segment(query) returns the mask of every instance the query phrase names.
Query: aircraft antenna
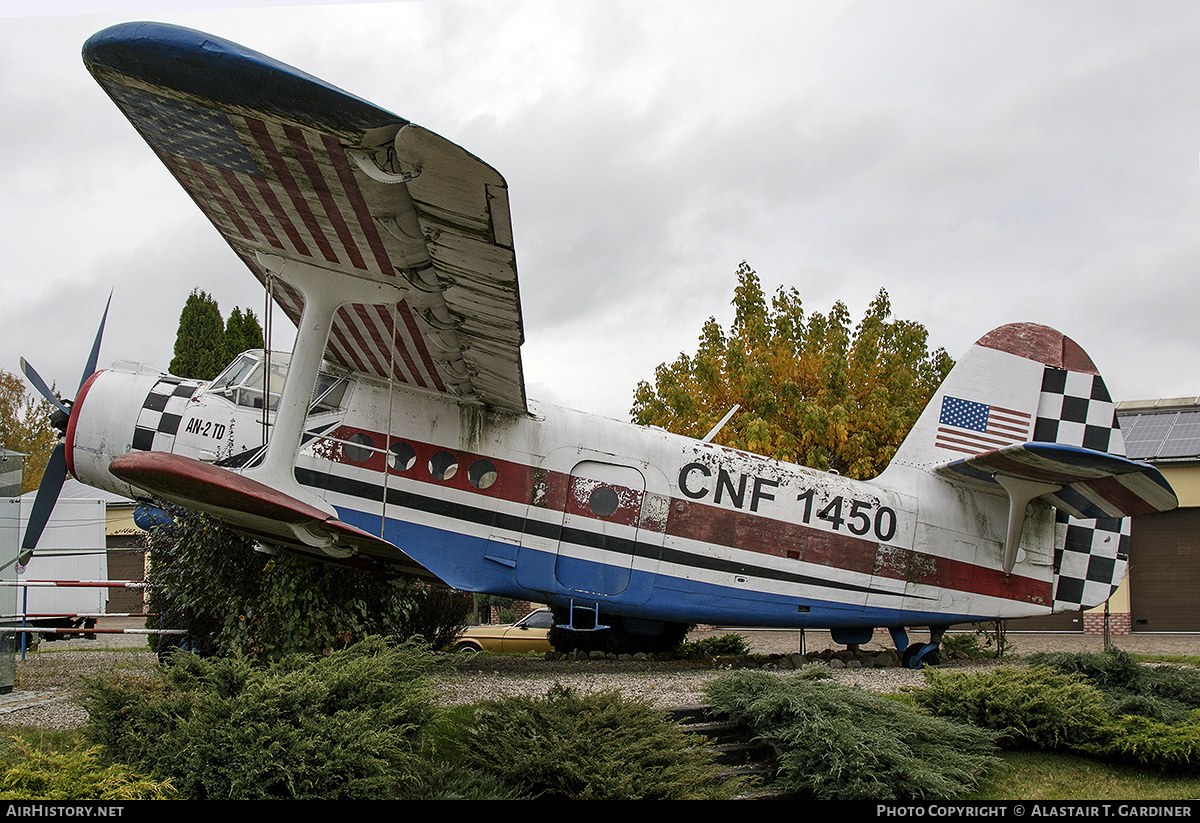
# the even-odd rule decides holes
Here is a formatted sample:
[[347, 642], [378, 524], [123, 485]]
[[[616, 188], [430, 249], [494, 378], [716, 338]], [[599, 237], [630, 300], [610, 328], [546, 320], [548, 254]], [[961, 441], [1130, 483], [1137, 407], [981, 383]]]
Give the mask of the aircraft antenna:
[[735, 404], [715, 426], [702, 438], [702, 442], [710, 442], [740, 408], [740, 404]]

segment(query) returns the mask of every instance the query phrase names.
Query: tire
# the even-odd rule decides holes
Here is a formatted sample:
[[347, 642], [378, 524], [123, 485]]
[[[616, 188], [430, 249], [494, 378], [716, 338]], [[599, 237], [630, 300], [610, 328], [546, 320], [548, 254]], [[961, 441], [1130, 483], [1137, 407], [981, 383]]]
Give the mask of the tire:
[[914, 643], [909, 645], [902, 654], [901, 659], [904, 666], [911, 669], [919, 669], [926, 665], [936, 666], [940, 664], [939, 648], [935, 645]]

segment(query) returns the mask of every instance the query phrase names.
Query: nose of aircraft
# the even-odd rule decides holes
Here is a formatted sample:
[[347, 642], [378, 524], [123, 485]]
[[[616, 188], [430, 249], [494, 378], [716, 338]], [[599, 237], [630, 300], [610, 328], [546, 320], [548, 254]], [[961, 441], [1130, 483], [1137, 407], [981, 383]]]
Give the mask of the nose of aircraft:
[[156, 369], [115, 367], [95, 373], [83, 386], [73, 406], [64, 439], [67, 467], [71, 475], [83, 483], [129, 497], [135, 496], [131, 487], [110, 473], [109, 465], [113, 459], [134, 450], [150, 450], [151, 444], [141, 444], [137, 435], [139, 417], [154, 403], [151, 393], [163, 375]]

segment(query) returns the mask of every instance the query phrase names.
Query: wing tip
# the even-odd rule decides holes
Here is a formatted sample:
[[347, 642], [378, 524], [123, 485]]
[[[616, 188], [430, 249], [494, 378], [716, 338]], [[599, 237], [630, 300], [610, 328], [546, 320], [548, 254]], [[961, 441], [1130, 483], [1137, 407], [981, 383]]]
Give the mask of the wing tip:
[[117, 24], [93, 34], [83, 45], [82, 56], [86, 67], [101, 84], [114, 81], [114, 76], [132, 79], [153, 87], [200, 98], [224, 105], [239, 106], [303, 122], [320, 122], [335, 130], [358, 132], [394, 125], [406, 125], [409, 121], [283, 62], [223, 38], [173, 24], [141, 21]]

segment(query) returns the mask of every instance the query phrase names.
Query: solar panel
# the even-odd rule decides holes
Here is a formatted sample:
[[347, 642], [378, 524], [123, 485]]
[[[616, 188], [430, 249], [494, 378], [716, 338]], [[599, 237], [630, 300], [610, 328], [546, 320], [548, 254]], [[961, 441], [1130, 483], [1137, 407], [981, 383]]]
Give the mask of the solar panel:
[[1130, 458], [1138, 460], [1173, 459], [1200, 457], [1200, 409], [1123, 415], [1119, 418], [1127, 454]]
[[1200, 455], [1200, 411], [1181, 411], [1176, 416], [1175, 423], [1166, 438], [1160, 450], [1159, 457], [1165, 459], [1170, 458], [1193, 457]]

